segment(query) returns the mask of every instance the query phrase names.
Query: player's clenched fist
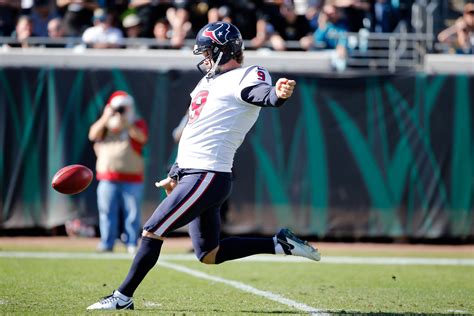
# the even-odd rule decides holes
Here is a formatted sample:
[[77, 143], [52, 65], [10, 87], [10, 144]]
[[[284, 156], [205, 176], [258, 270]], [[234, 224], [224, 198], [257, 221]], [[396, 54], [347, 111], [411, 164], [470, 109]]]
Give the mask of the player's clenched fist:
[[296, 81], [294, 80], [290, 80], [286, 78], [280, 78], [276, 83], [275, 87], [277, 96], [282, 99], [286, 99], [290, 97], [292, 95], [294, 88], [296, 85]]

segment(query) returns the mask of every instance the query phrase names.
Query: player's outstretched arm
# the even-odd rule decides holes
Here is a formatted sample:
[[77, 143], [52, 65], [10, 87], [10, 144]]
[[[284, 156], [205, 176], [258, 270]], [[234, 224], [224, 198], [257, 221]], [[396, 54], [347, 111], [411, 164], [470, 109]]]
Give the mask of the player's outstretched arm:
[[286, 78], [279, 78], [275, 85], [275, 90], [278, 97], [279, 98], [284, 99], [288, 99], [293, 93], [294, 89], [296, 85], [296, 81], [294, 80], [290, 80]]

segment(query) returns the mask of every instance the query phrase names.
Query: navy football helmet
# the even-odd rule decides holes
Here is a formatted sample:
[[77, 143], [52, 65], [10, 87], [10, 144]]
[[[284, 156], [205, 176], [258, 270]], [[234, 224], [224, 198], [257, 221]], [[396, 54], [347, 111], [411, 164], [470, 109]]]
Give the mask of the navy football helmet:
[[[193, 52], [196, 55], [207, 53], [205, 57], [197, 66], [200, 71], [210, 77], [214, 75], [218, 65], [223, 65], [233, 58], [235, 58], [242, 54], [244, 48], [241, 34], [237, 27], [232, 24], [225, 22], [214, 22], [206, 25], [198, 32]], [[203, 65], [206, 60], [212, 60], [212, 67], [206, 69]]]

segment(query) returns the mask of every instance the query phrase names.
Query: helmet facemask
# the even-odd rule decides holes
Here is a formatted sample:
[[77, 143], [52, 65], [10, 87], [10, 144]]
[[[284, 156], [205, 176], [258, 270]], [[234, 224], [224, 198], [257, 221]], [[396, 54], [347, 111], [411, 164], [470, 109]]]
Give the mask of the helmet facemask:
[[200, 72], [208, 78], [212, 78], [216, 74], [217, 68], [219, 64], [223, 64], [222, 60], [223, 52], [219, 47], [215, 46], [213, 50], [209, 47], [197, 47], [192, 51], [196, 55], [203, 55], [204, 59], [199, 62], [197, 66]]

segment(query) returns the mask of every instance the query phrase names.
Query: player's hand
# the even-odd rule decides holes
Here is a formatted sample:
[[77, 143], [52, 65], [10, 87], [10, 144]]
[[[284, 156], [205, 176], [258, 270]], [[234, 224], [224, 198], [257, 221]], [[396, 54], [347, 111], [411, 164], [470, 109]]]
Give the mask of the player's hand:
[[169, 195], [177, 185], [177, 181], [169, 177], [158, 182], [155, 182], [155, 186], [158, 188], [163, 188], [165, 191], [167, 195]]
[[282, 99], [286, 99], [290, 97], [293, 93], [294, 88], [296, 85], [296, 81], [287, 79], [288, 78], [280, 78], [276, 83], [275, 87], [277, 96]]

